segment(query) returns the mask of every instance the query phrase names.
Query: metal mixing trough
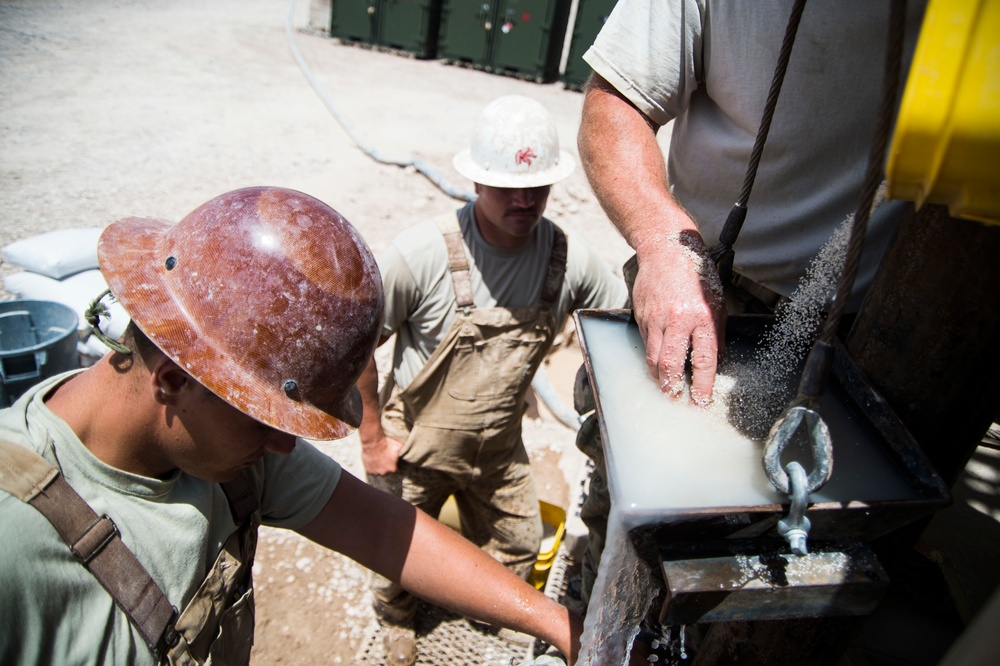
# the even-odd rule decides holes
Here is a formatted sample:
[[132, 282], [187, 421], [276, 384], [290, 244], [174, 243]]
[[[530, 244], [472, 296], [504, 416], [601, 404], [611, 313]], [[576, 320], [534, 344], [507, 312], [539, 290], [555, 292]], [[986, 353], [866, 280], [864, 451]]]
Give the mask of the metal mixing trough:
[[[614, 505], [639, 553], [663, 574], [664, 594], [659, 619], [665, 626], [701, 622], [765, 620], [867, 614], [874, 608], [889, 581], [870, 545], [873, 540], [949, 504], [950, 493], [903, 425], [861, 375], [847, 353], [838, 346], [833, 378], [821, 402], [821, 412], [830, 429], [835, 453], [831, 480], [809, 498], [809, 555], [795, 556], [776, 531], [777, 522], [788, 515], [789, 499], [771, 487], [761, 463], [763, 445], [699, 413], [695, 408], [662, 395], [646, 370], [643, 344], [630, 311], [580, 310], [575, 316], [586, 366], [594, 390], [607, 463], [608, 484]], [[726, 337], [726, 358], [749, 358], [773, 321], [772, 317], [746, 316], [729, 318]], [[797, 384], [797, 370], [787, 380]]]

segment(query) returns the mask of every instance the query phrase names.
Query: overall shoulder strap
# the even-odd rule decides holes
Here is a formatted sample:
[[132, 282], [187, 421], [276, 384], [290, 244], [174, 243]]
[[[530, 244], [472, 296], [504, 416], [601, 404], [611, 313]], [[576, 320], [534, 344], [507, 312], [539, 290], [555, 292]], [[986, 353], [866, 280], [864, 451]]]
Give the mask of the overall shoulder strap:
[[59, 475], [59, 471], [47, 461], [30, 449], [0, 439], [0, 488], [23, 502], [29, 502]]
[[36, 453], [22, 446], [0, 440], [0, 487], [35, 508], [46, 517], [69, 547], [71, 552], [97, 579], [127, 616], [154, 653], [176, 641], [173, 623], [176, 617], [176, 611], [142, 565], [121, 539], [117, 526], [107, 515], [99, 517], [80, 495], [70, 487], [57, 469]]
[[464, 241], [456, 214], [452, 212], [435, 218], [436, 223], [444, 238], [448, 254], [449, 268], [452, 278], [457, 307], [462, 308], [474, 307], [468, 258], [466, 253]]
[[553, 223], [554, 236], [546, 275], [541, 294], [541, 300], [545, 305], [550, 305], [556, 302], [560, 294], [566, 268], [568, 253], [568, 244], [566, 236], [562, 229]]
[[242, 471], [234, 479], [220, 484], [227, 498], [232, 516], [237, 526], [242, 525], [254, 513], [260, 509], [260, 502], [253, 485], [246, 472]]

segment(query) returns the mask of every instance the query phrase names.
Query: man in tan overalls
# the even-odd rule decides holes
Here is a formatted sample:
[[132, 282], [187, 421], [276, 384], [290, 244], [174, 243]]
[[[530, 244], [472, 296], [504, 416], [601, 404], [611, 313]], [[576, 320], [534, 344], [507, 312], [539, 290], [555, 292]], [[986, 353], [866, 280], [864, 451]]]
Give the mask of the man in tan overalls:
[[[433, 516], [438, 514], [449, 495], [456, 497], [462, 533], [523, 579], [528, 576], [537, 557], [542, 531], [538, 500], [520, 429], [531, 380], [573, 309], [622, 307], [627, 299], [624, 284], [579, 238], [570, 238], [543, 215], [551, 186], [569, 175], [575, 166], [569, 154], [560, 150], [554, 120], [540, 102], [514, 94], [494, 100], [481, 114], [470, 147], [455, 156], [454, 167], [475, 183], [476, 202], [404, 231], [378, 260], [387, 297], [382, 342], [396, 334], [392, 374], [379, 395], [377, 370], [373, 359], [359, 382], [366, 408], [360, 431], [369, 483], [406, 500]], [[413, 623], [416, 601], [398, 585], [377, 577], [373, 584], [376, 612], [384, 624], [387, 649], [397, 664], [413, 664], [416, 657]]]
[[[361, 401], [354, 383], [374, 351], [383, 318], [383, 294], [374, 257], [355, 229], [329, 206], [303, 193], [257, 186], [217, 196], [174, 225], [158, 219], [127, 218], [111, 224], [102, 234], [98, 251], [102, 274], [132, 320], [120, 342], [103, 337], [114, 350], [92, 367], [43, 380], [0, 416], [0, 664], [247, 664], [254, 635], [252, 568], [258, 524], [286, 527], [343, 554], [446, 607], [541, 637], [575, 658], [582, 621], [502, 567], [469, 542], [403, 501], [372, 489], [300, 437], [319, 440], [341, 438], [360, 423]], [[87, 317], [98, 335], [106, 311], [96, 299]]]

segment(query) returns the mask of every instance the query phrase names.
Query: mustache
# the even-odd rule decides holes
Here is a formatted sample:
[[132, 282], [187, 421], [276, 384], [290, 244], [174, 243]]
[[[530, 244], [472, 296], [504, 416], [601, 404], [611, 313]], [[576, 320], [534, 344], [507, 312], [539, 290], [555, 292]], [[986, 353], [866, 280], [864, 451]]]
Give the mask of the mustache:
[[538, 210], [537, 206], [529, 206], [525, 207], [517, 206], [508, 207], [505, 211], [505, 214], [514, 214], [529, 213], [534, 215], [538, 215]]

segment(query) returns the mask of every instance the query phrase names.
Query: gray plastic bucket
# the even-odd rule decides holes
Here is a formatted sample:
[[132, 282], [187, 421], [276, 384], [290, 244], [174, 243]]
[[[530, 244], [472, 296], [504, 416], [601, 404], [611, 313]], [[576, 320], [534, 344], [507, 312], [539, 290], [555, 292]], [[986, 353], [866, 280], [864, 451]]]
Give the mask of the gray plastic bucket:
[[36, 300], [12, 300], [0, 302], [0, 380], [0, 406], [10, 405], [22, 394], [37, 383], [63, 372], [79, 367], [79, 358], [77, 350], [77, 337], [78, 316], [72, 308], [56, 302]]

